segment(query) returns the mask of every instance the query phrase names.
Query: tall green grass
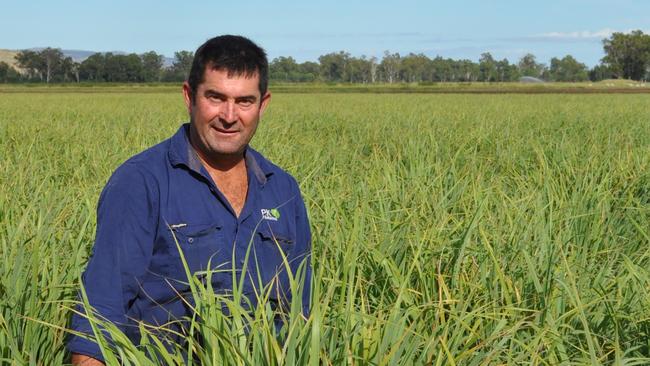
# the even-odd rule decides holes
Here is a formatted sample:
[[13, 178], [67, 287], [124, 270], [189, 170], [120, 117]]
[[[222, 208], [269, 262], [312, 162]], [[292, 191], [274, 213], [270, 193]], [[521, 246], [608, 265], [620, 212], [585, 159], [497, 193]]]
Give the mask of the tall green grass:
[[[143, 344], [132, 345], [115, 330], [110, 331], [119, 347], [104, 350], [126, 364], [182, 363], [187, 352], [196, 364], [277, 365], [285, 364], [452, 365], [533, 364], [650, 364], [650, 97], [641, 95], [434, 95], [275, 94], [252, 145], [298, 178], [310, 213], [313, 234], [314, 298], [311, 318], [301, 319], [298, 303], [293, 303], [281, 334], [274, 333], [271, 307], [261, 306], [252, 313], [242, 311], [237, 299], [215, 296], [199, 282], [193, 282], [197, 312], [193, 330], [202, 337], [168, 351], [153, 337], [145, 337]], [[82, 270], [93, 242], [96, 197], [112, 171], [129, 156], [170, 136], [186, 118], [180, 94], [11, 94], [0, 98], [0, 363], [55, 365], [68, 361], [63, 342]], [[232, 317], [220, 313], [223, 305], [230, 307]]]

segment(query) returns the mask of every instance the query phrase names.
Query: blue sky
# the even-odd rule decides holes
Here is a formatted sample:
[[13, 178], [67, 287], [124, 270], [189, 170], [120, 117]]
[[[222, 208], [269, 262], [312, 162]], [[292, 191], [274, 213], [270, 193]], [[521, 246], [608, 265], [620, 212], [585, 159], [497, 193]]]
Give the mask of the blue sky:
[[271, 59], [278, 56], [291, 56], [300, 61], [316, 61], [319, 55], [344, 50], [355, 56], [381, 56], [385, 50], [402, 54], [423, 53], [430, 57], [466, 58], [476, 61], [482, 52], [490, 52], [495, 57], [515, 61], [525, 53], [534, 53], [541, 62], [570, 54], [590, 66], [596, 65], [603, 54], [601, 40], [613, 32], [640, 29], [650, 34], [650, 0], [571, 0], [521, 1], [503, 0], [418, 1], [412, 0], [390, 1], [344, 1], [334, 0], [318, 2], [296, 1], [185, 1], [84, 1], [2, 0], [0, 20], [0, 48], [17, 49], [46, 46], [80, 50], [142, 52], [153, 50], [168, 56], [179, 50], [193, 50], [211, 36], [225, 33], [246, 35], [266, 49]]

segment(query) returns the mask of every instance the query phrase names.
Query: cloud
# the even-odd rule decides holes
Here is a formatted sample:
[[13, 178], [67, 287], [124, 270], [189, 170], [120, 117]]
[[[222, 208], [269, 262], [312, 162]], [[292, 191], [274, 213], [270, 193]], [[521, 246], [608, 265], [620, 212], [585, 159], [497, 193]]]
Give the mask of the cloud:
[[[601, 40], [605, 38], [609, 38], [615, 32], [629, 33], [636, 29], [630, 29], [621, 31], [609, 28], [605, 28], [597, 31], [585, 31], [563, 32], [550, 32], [528, 37], [531, 39], [542, 41], [569, 41], [567, 42], [576, 41], [588, 41]], [[648, 30], [642, 30], [645, 34], [649, 33]]]
[[605, 28], [597, 31], [585, 31], [563, 32], [553, 32], [545, 33], [535, 36], [535, 38], [544, 38], [552, 40], [554, 39], [561, 40], [587, 40], [608, 38], [613, 33], [617, 31], [609, 28]]
[[387, 38], [406, 39], [417, 39], [423, 37], [424, 35], [418, 32], [302, 32], [300, 33], [272, 33], [256, 34], [256, 36], [268, 38], [286, 39], [287, 38], [293, 39], [297, 37], [304, 38], [312, 40], [317, 39], [383, 39]]

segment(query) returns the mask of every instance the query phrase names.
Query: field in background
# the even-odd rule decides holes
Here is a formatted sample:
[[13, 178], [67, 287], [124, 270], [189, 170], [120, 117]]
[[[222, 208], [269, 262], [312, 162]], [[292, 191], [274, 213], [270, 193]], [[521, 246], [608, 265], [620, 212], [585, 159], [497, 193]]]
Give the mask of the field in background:
[[[313, 235], [316, 298], [312, 316], [306, 323], [292, 317], [285, 347], [272, 339], [268, 325], [255, 321], [248, 335], [224, 319], [218, 326], [202, 328], [220, 342], [216, 349], [197, 348], [196, 355], [206, 364], [417, 364], [446, 365], [523, 364], [650, 364], [650, 95], [558, 95], [294, 94], [277, 92], [252, 145], [295, 176], [300, 183], [310, 213]], [[170, 136], [187, 117], [177, 86], [145, 92], [100, 89], [95, 93], [69, 89], [68, 93], [16, 90], [0, 95], [0, 355], [0, 363], [56, 365], [66, 360], [62, 340], [80, 274], [91, 248], [95, 225], [95, 206], [100, 191], [113, 170], [128, 157]], [[217, 320], [208, 307], [202, 317]]]
[[[314, 93], [391, 94], [402, 93], [429, 94], [528, 94], [650, 94], [650, 83], [622, 80], [605, 80], [597, 82], [558, 83], [554, 82], [534, 84], [513, 82], [503, 83], [460, 82], [422, 83], [368, 84], [348, 83], [291, 83], [271, 82], [270, 91], [277, 93], [291, 93], [310, 94]], [[178, 92], [181, 87], [181, 83], [156, 83], [148, 84], [132, 83], [128, 84], [120, 83], [73, 83], [48, 85], [41, 83], [31, 84], [0, 84], [0, 93], [113, 93], [167, 93]]]

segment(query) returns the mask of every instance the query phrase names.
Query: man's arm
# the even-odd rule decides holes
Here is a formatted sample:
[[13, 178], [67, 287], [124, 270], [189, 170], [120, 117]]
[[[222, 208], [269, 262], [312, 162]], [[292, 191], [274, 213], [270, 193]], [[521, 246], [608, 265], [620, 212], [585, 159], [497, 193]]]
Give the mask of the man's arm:
[[307, 210], [299, 188], [296, 181], [294, 181], [296, 189], [296, 236], [296, 260], [292, 269], [295, 274], [298, 266], [304, 261], [304, 279], [302, 297], [303, 316], [308, 317], [310, 313], [311, 303], [312, 265], [311, 267], [311, 233]]
[[73, 352], [71, 361], [72, 365], [79, 366], [104, 366], [106, 365], [102, 362], [96, 359], [83, 355], [74, 353]]
[[[152, 177], [148, 179], [138, 166], [127, 163], [117, 169], [100, 195], [97, 213], [97, 229], [92, 255], [82, 278], [82, 282], [90, 305], [98, 318], [110, 321], [124, 332], [127, 321], [128, 304], [137, 294], [139, 290], [138, 277], [143, 275], [147, 270], [153, 250], [157, 222], [158, 206], [157, 186]], [[72, 354], [86, 355], [103, 362], [102, 352], [96, 342], [74, 334], [67, 342], [67, 348]], [[72, 317], [71, 328], [76, 332], [94, 336], [88, 317], [94, 315], [80, 303]]]

